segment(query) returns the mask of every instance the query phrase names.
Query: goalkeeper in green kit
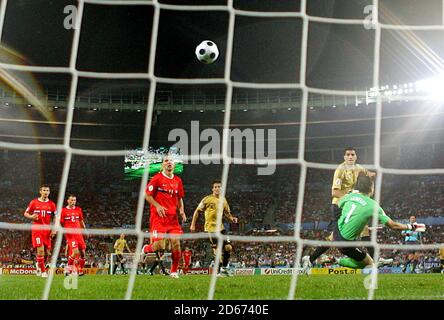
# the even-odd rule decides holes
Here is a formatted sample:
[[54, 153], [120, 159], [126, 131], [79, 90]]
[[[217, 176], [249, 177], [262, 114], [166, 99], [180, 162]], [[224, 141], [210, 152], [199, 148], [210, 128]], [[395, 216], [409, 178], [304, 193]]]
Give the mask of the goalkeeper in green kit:
[[[395, 222], [388, 217], [376, 201], [370, 198], [372, 196], [374, 189], [372, 180], [368, 176], [360, 175], [357, 180], [353, 191], [345, 196], [339, 201], [338, 205], [342, 212], [338, 221], [334, 228], [333, 235], [333, 240], [351, 242], [356, 241], [365, 227], [371, 220], [375, 211], [377, 210], [378, 218], [379, 222], [395, 230], [415, 230], [418, 224], [406, 224]], [[339, 264], [345, 267], [360, 269], [373, 264], [373, 259], [364, 251], [356, 247], [340, 247], [339, 250], [349, 258], [339, 259]]]

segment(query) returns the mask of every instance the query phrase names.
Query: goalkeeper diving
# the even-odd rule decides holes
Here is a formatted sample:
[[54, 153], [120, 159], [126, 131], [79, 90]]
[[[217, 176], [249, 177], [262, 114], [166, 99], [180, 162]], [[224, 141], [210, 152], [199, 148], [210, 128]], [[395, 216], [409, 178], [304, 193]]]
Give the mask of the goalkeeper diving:
[[[395, 222], [389, 217], [385, 213], [376, 201], [370, 198], [373, 194], [374, 190], [374, 186], [370, 177], [362, 175], [358, 177], [353, 191], [345, 196], [339, 201], [338, 205], [342, 212], [340, 218], [334, 226], [333, 237], [333, 241], [350, 242], [350, 247], [338, 247], [339, 251], [348, 257], [339, 260], [339, 264], [342, 266], [356, 269], [360, 269], [372, 266], [374, 262], [371, 256], [366, 252], [357, 247], [353, 246], [353, 242], [358, 240], [362, 231], [371, 220], [375, 211], [377, 212], [379, 222], [394, 230], [413, 230], [421, 226], [416, 223], [406, 224]], [[304, 272], [308, 274], [311, 266], [304, 267]]]

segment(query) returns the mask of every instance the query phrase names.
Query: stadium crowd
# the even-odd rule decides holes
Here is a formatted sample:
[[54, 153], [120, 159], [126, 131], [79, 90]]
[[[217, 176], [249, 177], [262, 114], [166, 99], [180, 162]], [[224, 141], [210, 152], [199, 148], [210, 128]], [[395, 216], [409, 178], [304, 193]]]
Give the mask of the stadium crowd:
[[[71, 164], [66, 193], [75, 193], [78, 198], [78, 203], [83, 209], [87, 228], [134, 228], [140, 180], [126, 180], [123, 171], [123, 160], [118, 157], [85, 157], [75, 156]], [[235, 234], [245, 234], [253, 228], [267, 228], [283, 223], [294, 223], [298, 190], [299, 170], [297, 166], [278, 166], [274, 175], [260, 177], [256, 173], [257, 167], [233, 165], [230, 169], [226, 196], [233, 213], [240, 221], [240, 225], [232, 224], [228, 228]], [[59, 183], [64, 163], [64, 155], [47, 153], [43, 154], [4, 151], [0, 156], [0, 164], [2, 168], [0, 190], [2, 197], [0, 204], [0, 222], [29, 223], [22, 215], [29, 201], [37, 196], [38, 185], [43, 181], [52, 187], [51, 200], [57, 201]], [[444, 181], [438, 176], [426, 176], [413, 180], [406, 176], [385, 176], [382, 188], [382, 207], [391, 218], [405, 220], [412, 214], [417, 216], [419, 222], [426, 217], [443, 217]], [[309, 169], [304, 199], [302, 222], [315, 222], [315, 226], [330, 219], [329, 207], [332, 171]], [[264, 243], [239, 243], [236, 247], [232, 261], [246, 266], [284, 266], [292, 264], [295, 250], [294, 244]], [[211, 193], [211, 181], [221, 175], [221, 166], [186, 165], [183, 176], [186, 191], [185, 206], [187, 216], [191, 218], [193, 211], [204, 196]], [[30, 232], [4, 230], [0, 231], [0, 263], [17, 262], [30, 256]], [[106, 255], [112, 252], [113, 236], [87, 238], [87, 265], [105, 265]], [[424, 243], [444, 243], [444, 226], [429, 226], [423, 238]], [[194, 252], [196, 260], [209, 261], [212, 253], [205, 249], [207, 243], [196, 241], [190, 245]], [[384, 228], [378, 232], [378, 240], [382, 243], [402, 243], [402, 237], [393, 231]], [[325, 232], [320, 228], [316, 230], [303, 230], [302, 237], [309, 239], [321, 239]], [[145, 203], [142, 228], [148, 230], [148, 208]], [[197, 226], [198, 231], [203, 230], [203, 220], [199, 220]], [[130, 240], [130, 247], [136, 247]], [[187, 223], [184, 231], [189, 231]]]

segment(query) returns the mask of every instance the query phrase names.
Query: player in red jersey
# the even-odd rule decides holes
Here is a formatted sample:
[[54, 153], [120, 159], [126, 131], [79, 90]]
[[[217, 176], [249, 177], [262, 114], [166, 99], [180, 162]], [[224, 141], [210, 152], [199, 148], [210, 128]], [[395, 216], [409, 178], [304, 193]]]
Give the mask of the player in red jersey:
[[32, 226], [31, 230], [32, 234], [32, 246], [37, 250], [37, 261], [36, 265], [37, 269], [37, 276], [47, 277], [48, 276], [45, 264], [45, 254], [47, 259], [51, 256], [52, 242], [52, 238], [56, 233], [55, 231], [38, 229], [42, 226], [49, 226], [51, 222], [51, 217], [56, 215], [56, 206], [54, 202], [49, 199], [50, 187], [46, 185], [41, 185], [39, 191], [40, 197], [31, 201], [24, 213], [24, 216], [32, 221]]
[[191, 263], [192, 252], [189, 247], [185, 247], [185, 249], [182, 253], [184, 263], [183, 266], [183, 273], [186, 274], [188, 273], [188, 270]]
[[[161, 234], [179, 235], [183, 233], [181, 226], [178, 219], [177, 211], [179, 211], [183, 222], [186, 222], [183, 200], [184, 194], [183, 184], [181, 178], [173, 174], [175, 166], [174, 160], [167, 156], [163, 159], [161, 172], [153, 176], [147, 185], [145, 197], [150, 206], [150, 232], [152, 235], [152, 243], [143, 247], [143, 253], [148, 253], [155, 252], [161, 257], [165, 250], [165, 243]], [[174, 278], [178, 278], [177, 271], [181, 256], [180, 247], [180, 240], [175, 237], [171, 238], [172, 258], [172, 262], [170, 276]]]
[[[66, 242], [69, 249], [68, 262], [68, 266], [65, 274], [70, 273], [78, 274], [80, 276], [84, 275], [83, 270], [85, 262], [86, 247], [83, 235], [81, 232], [71, 232], [65, 233]], [[64, 228], [79, 229], [86, 229], [82, 209], [78, 206], [76, 206], [76, 195], [69, 195], [66, 207], [62, 208], [60, 216], [60, 223]]]

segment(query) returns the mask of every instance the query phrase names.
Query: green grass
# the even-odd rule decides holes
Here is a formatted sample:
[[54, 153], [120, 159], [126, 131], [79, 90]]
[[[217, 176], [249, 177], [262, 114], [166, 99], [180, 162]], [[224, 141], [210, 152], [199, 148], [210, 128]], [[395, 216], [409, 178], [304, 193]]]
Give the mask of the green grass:
[[[184, 300], [207, 299], [208, 290], [211, 278], [206, 275], [196, 275], [184, 276], [179, 279], [174, 279], [160, 275], [154, 276], [138, 275], [136, 279], [132, 298], [146, 300], [162, 300], [167, 299]], [[423, 299], [427, 300], [434, 299], [444, 300], [444, 274], [428, 274], [406, 275], [384, 274], [379, 276], [378, 288], [375, 294], [375, 299], [389, 299], [393, 300], [412, 299], [416, 300]], [[226, 278], [218, 278], [214, 299], [245, 299], [252, 300], [287, 299], [291, 276], [275, 276], [241, 276]], [[327, 276], [299, 276], [296, 294], [296, 299], [367, 299], [367, 292], [363, 285], [364, 275], [345, 275]], [[78, 278], [78, 288], [74, 290], [64, 289], [64, 276], [56, 275], [54, 279], [50, 294], [50, 299], [76, 300], [83, 299], [124, 299], [129, 276], [89, 275]], [[32, 276], [22, 276], [2, 275], [0, 279], [0, 299], [41, 299], [45, 283], [45, 279]]]

